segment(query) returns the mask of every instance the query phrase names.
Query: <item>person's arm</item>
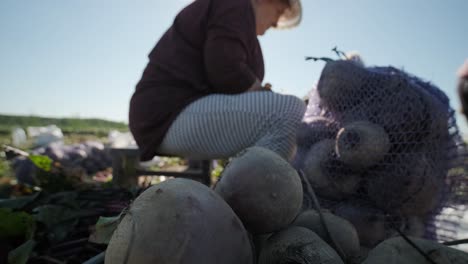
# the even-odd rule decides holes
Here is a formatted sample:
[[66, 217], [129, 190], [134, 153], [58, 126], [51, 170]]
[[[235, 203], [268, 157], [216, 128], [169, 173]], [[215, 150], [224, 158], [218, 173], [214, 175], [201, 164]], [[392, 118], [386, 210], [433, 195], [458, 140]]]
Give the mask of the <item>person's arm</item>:
[[265, 89], [262, 86], [262, 85], [258, 78], [256, 78], [254, 83], [248, 88], [248, 91], [259, 91]]
[[251, 92], [254, 91], [271, 91], [272, 85], [269, 83], [264, 84], [266, 85], [262, 85], [258, 78], [255, 81], [247, 91]]
[[251, 7], [241, 3], [246, 1], [222, 1], [226, 3], [233, 5], [229, 7], [220, 6], [208, 23], [207, 36], [204, 48], [204, 52], [205, 70], [211, 87], [218, 93], [232, 94], [241, 93], [251, 89], [256, 89], [261, 87], [260, 81], [248, 64], [247, 59], [249, 38], [256, 38], [254, 21], [245, 16], [248, 12], [252, 12]]

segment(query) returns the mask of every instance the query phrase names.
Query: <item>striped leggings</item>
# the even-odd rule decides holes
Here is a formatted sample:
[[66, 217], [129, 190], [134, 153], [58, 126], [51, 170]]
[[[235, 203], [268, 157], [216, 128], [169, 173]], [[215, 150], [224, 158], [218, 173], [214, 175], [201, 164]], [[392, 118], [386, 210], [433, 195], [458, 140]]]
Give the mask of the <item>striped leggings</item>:
[[295, 152], [295, 143], [296, 131], [305, 111], [305, 103], [295, 96], [278, 94], [273, 92], [257, 91], [234, 95], [216, 94], [203, 97], [195, 101], [185, 108], [179, 115], [169, 129], [157, 152], [182, 156], [193, 159], [217, 159], [231, 157], [242, 150], [251, 146], [260, 146], [272, 150], [287, 160], [291, 160]]

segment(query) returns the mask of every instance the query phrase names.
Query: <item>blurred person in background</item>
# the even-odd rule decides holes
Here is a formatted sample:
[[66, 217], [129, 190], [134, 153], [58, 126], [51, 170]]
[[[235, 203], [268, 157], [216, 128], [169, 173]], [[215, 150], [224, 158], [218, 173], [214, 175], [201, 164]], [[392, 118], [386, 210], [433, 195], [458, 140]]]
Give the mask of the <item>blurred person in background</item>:
[[257, 37], [264, 34], [270, 28], [289, 28], [299, 25], [302, 14], [300, 0], [195, 0], [182, 10], [175, 18], [174, 22], [161, 38], [149, 55], [149, 61], [131, 99], [129, 115], [129, 127], [140, 149], [142, 162], [148, 160], [159, 154], [182, 156], [191, 159], [218, 159], [230, 157], [250, 146], [259, 146], [272, 150], [287, 160], [292, 159], [295, 148], [295, 133], [305, 111], [305, 103], [298, 97], [271, 92], [269, 85], [262, 85], [264, 74], [264, 62], [261, 48]]

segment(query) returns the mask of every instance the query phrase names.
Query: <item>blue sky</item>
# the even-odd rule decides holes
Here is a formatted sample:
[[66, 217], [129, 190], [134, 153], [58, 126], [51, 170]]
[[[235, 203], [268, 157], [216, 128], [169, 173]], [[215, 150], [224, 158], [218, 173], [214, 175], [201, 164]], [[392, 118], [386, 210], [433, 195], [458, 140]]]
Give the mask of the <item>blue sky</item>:
[[[0, 113], [35, 115], [58, 117], [93, 117], [127, 122], [128, 103], [135, 86], [147, 62], [147, 55], [158, 39], [170, 25], [178, 11], [191, 1], [185, 0], [27, 0], [1, 0], [0, 5]], [[266, 66], [265, 80], [273, 84], [273, 90], [302, 97], [310, 90], [319, 77], [324, 63], [305, 61], [304, 56], [334, 56], [330, 49], [336, 46], [343, 51], [358, 50], [368, 65], [392, 65], [405, 70], [437, 85], [451, 98], [452, 107], [459, 109], [459, 102], [455, 92], [456, 77], [455, 72], [468, 56], [468, 27], [466, 15], [468, 1], [464, 0], [344, 0], [340, 1], [320, 0], [303, 0], [304, 17], [300, 27], [292, 30], [270, 31], [260, 39], [263, 49]], [[459, 126], [465, 130], [467, 124], [459, 117]]]

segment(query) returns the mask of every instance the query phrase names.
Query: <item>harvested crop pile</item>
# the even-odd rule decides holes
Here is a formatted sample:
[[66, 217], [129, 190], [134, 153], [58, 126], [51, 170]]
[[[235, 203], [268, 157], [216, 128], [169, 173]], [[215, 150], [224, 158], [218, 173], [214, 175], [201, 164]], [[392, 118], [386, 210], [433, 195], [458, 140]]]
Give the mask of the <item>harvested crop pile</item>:
[[[171, 179], [150, 187], [135, 200], [115, 231], [106, 252], [106, 263], [149, 263], [172, 264], [209, 263], [308, 264], [375, 263], [375, 254], [379, 255], [380, 245], [393, 244], [388, 238], [398, 235], [388, 228], [385, 215], [380, 215], [380, 211], [372, 207], [363, 207], [361, 202], [340, 204], [334, 211], [326, 210], [321, 211], [311, 210], [300, 211], [302, 190], [301, 178], [291, 165], [274, 153], [263, 148], [251, 147], [242, 152], [232, 160], [223, 172], [219, 181], [213, 190], [195, 181], [183, 179]], [[398, 244], [397, 252], [401, 247], [406, 251], [399, 254], [398, 259], [411, 264], [411, 260], [435, 256], [424, 247], [424, 243], [432, 243], [437, 246], [441, 254], [448, 254], [450, 261], [441, 263], [457, 263], [467, 257], [466, 253], [426, 240], [421, 240], [422, 253], [411, 245]], [[408, 234], [417, 234], [421, 227], [417, 219], [411, 218], [405, 227]], [[377, 245], [376, 251], [371, 250]]]
[[[60, 163], [64, 167], [70, 170], [74, 170], [76, 175], [92, 175], [100, 171], [103, 171], [111, 167], [112, 163], [108, 149], [105, 148], [104, 144], [98, 141], [88, 141], [71, 145], [67, 145], [61, 142], [53, 142], [46, 146], [34, 149], [28, 154], [35, 155], [41, 155], [49, 157], [52, 161]], [[36, 184], [37, 179], [39, 172], [30, 159], [23, 155], [18, 155], [11, 160], [13, 170], [18, 181], [21, 183], [32, 185]]]

